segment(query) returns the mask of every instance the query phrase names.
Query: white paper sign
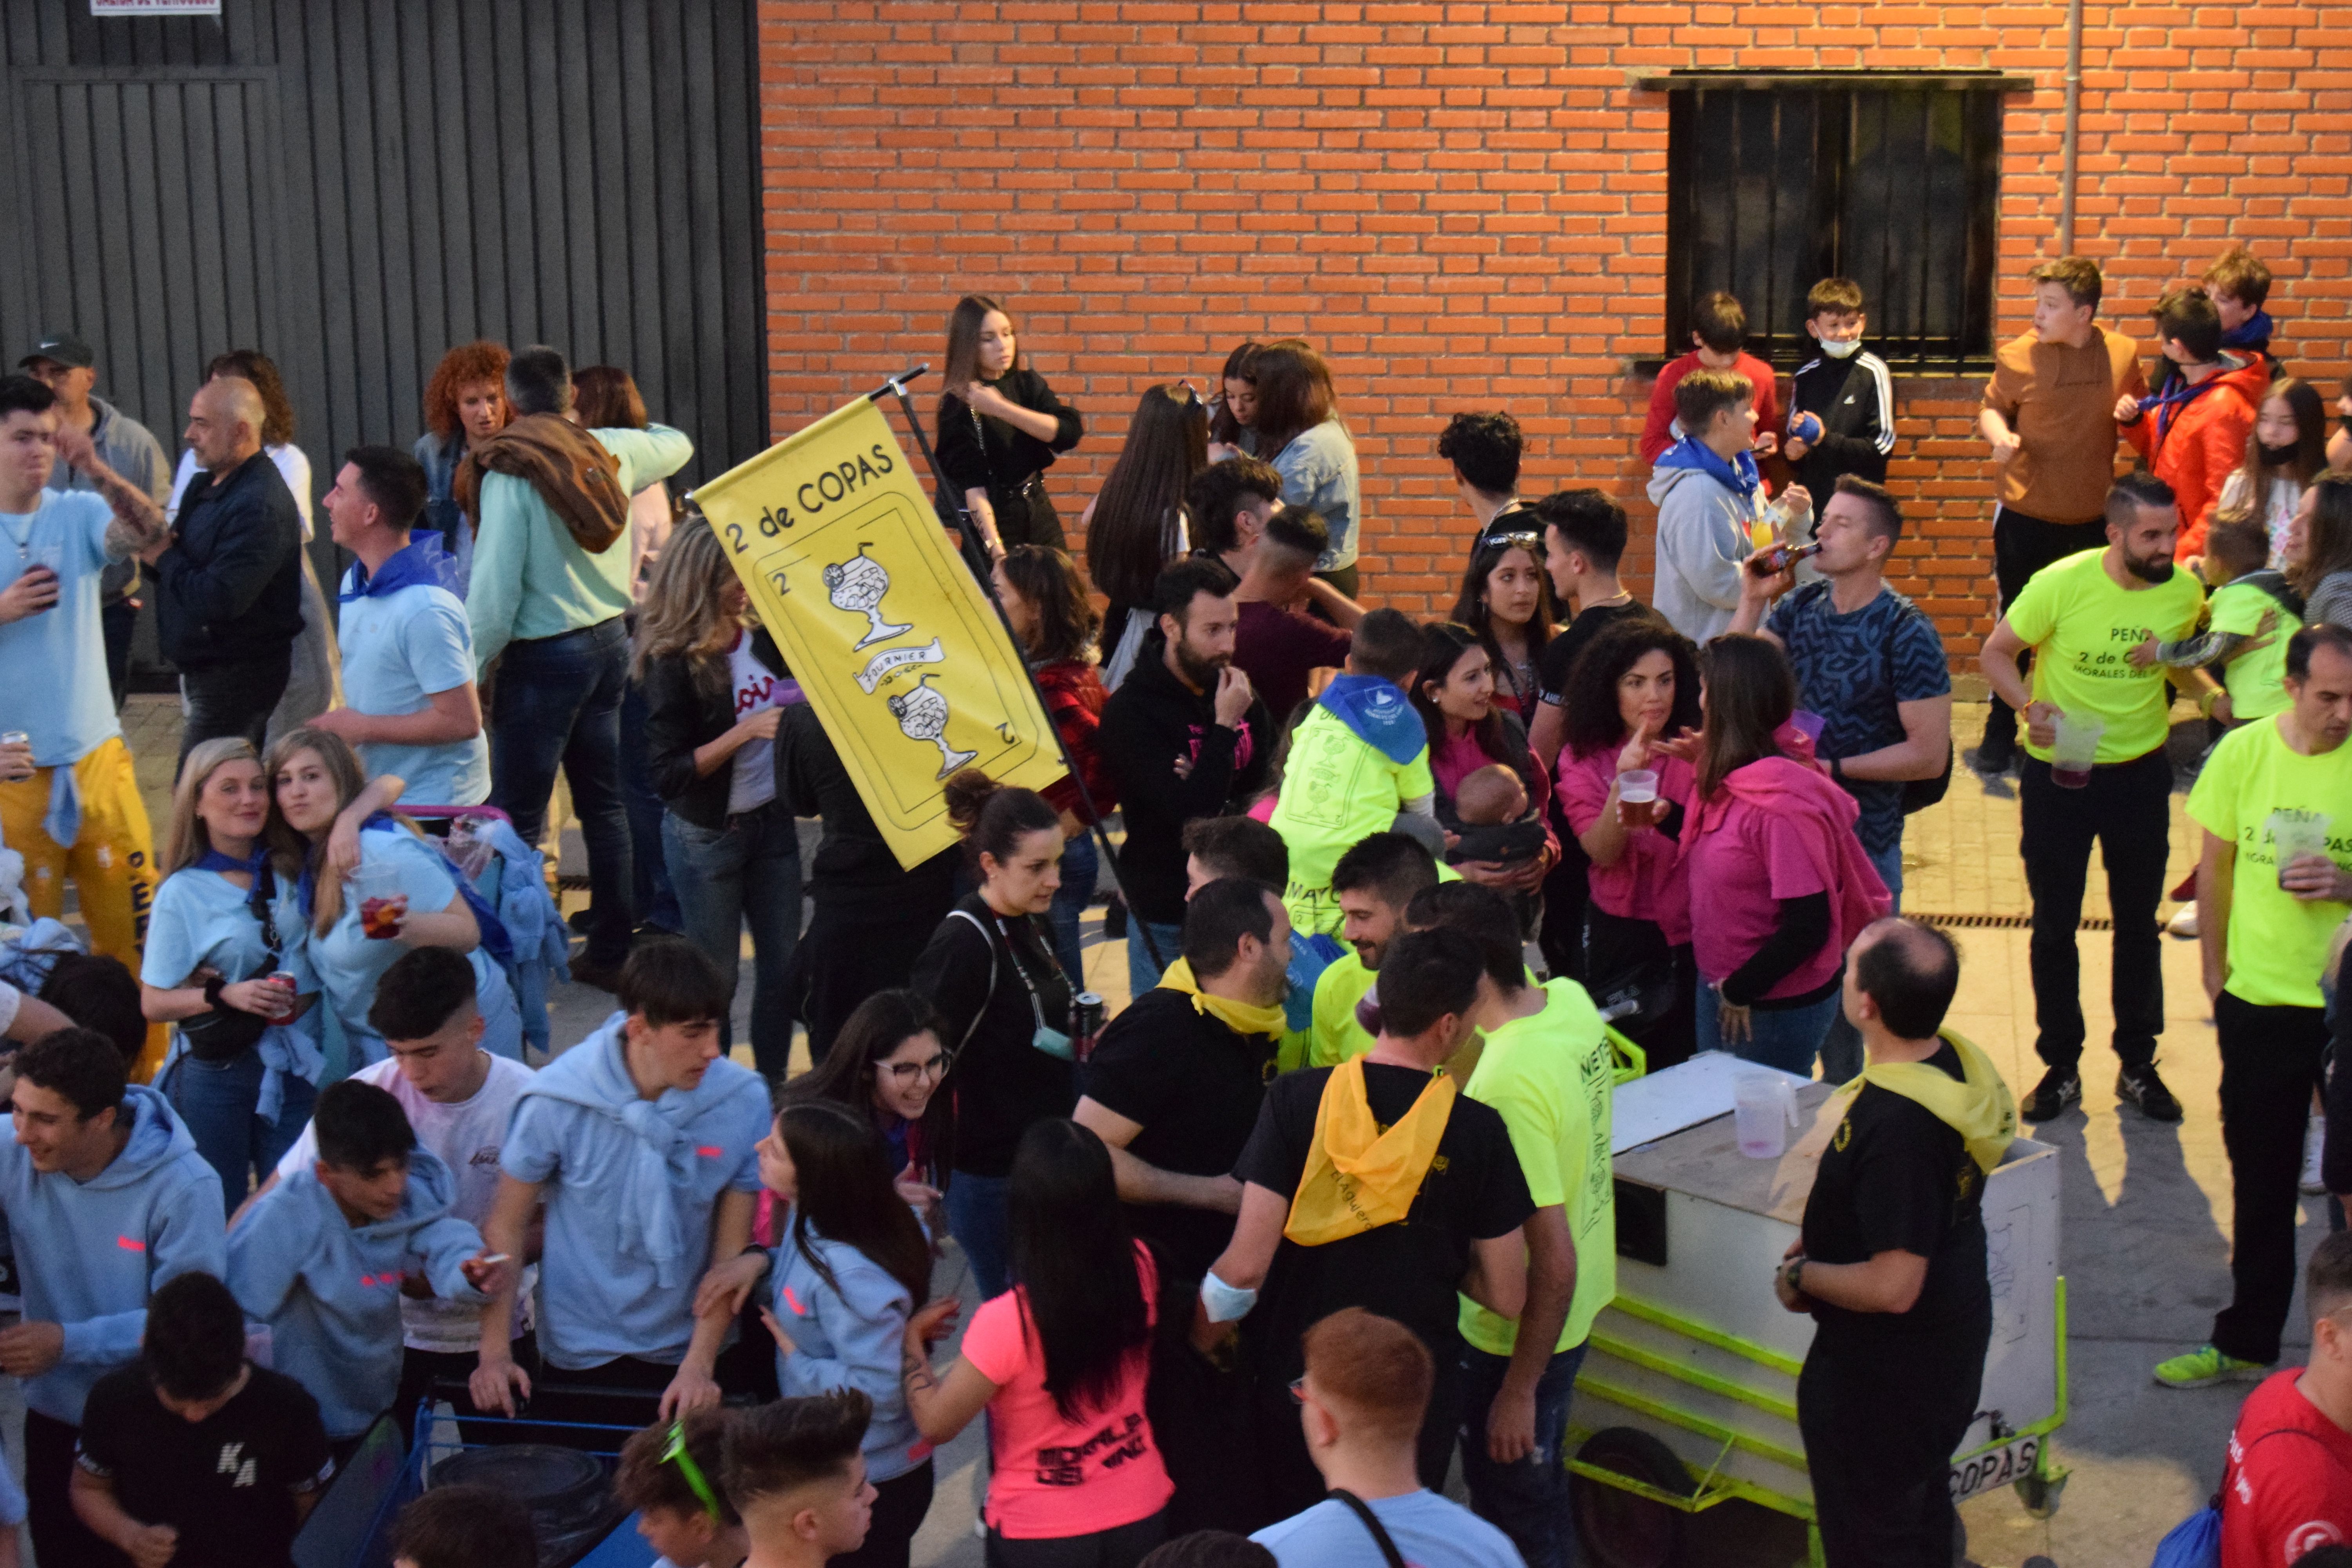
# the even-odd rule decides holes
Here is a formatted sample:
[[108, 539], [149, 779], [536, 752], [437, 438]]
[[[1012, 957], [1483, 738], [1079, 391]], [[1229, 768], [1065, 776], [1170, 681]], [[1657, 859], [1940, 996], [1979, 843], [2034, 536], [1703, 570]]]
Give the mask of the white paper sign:
[[222, 10], [222, 0], [89, 0], [91, 16], [218, 16]]

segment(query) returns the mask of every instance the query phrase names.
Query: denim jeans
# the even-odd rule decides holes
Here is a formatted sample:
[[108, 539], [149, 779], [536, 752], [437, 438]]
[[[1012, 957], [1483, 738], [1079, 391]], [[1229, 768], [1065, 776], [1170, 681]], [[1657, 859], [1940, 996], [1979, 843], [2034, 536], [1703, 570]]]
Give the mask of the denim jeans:
[[489, 803], [506, 812], [525, 845], [540, 844], [559, 764], [564, 770], [585, 840], [593, 916], [585, 956], [592, 964], [616, 968], [627, 953], [632, 928], [630, 892], [633, 879], [628, 821], [620, 784], [619, 709], [626, 682], [628, 642], [621, 616], [555, 637], [510, 643], [501, 656], [489, 721], [493, 784]]
[[1053, 899], [1048, 916], [1054, 937], [1055, 955], [1075, 990], [1087, 991], [1081, 940], [1081, 925], [1084, 912], [1094, 894], [1099, 873], [1099, 851], [1090, 831], [1067, 841], [1059, 864], [1061, 884]]
[[169, 1102], [188, 1130], [200, 1153], [223, 1183], [224, 1212], [233, 1214], [256, 1182], [268, 1180], [310, 1119], [317, 1091], [308, 1081], [287, 1073], [280, 1115], [275, 1124], [262, 1121], [256, 1111], [266, 1070], [257, 1051], [249, 1048], [236, 1058], [216, 1063], [184, 1055], [172, 1067], [165, 1090]]
[[1009, 1286], [1009, 1227], [1007, 1215], [1008, 1177], [990, 1177], [958, 1170], [952, 1173], [945, 1198], [950, 1230], [964, 1252], [982, 1300], [1002, 1294]]
[[[1144, 921], [1130, 907], [1127, 943], [1130, 1002], [1157, 986], [1165, 968], [1181, 956], [1181, 922], [1163, 923]], [[1141, 931], [1148, 928], [1158, 949], [1158, 961], [1155, 964]]]
[[633, 874], [632, 921], [669, 932], [683, 932], [683, 920], [678, 900], [667, 873], [662, 830], [665, 809], [652, 782], [645, 734], [648, 710], [640, 683], [631, 679], [625, 689], [619, 717], [622, 781], [630, 833]]
[[[663, 837], [666, 858], [678, 868], [677, 889], [686, 936], [716, 963], [728, 979], [730, 999], [740, 973], [741, 933], [748, 921], [753, 942], [754, 981], [751, 1031], [755, 1065], [772, 1085], [781, 1083], [788, 1070], [793, 1025], [791, 981], [793, 955], [799, 936], [802, 899], [798, 836], [793, 817], [782, 802], [731, 817], [725, 828], [700, 827], [672, 812], [664, 814]], [[731, 1028], [722, 1030], [722, 1050], [731, 1046]]]
[[1465, 1345], [1463, 1352], [1465, 1395], [1460, 1458], [1474, 1511], [1508, 1534], [1528, 1568], [1567, 1568], [1576, 1561], [1575, 1533], [1563, 1451], [1575, 1380], [1589, 1345], [1581, 1343], [1551, 1355], [1537, 1383], [1533, 1452], [1511, 1465], [1497, 1464], [1487, 1456], [1487, 1419], [1511, 1361]]
[[259, 752], [264, 748], [268, 720], [287, 687], [290, 664], [290, 647], [273, 656], [183, 671], [180, 687], [186, 710], [178, 757], [183, 764], [190, 751], [206, 740], [228, 737], [243, 737]]
[[1751, 1037], [1730, 1045], [1721, 1037], [1719, 1023], [1720, 993], [1717, 985], [1702, 981], [1697, 989], [1695, 1035], [1697, 1052], [1730, 1050], [1741, 1058], [1810, 1078], [1828, 1027], [1841, 1007], [1842, 994], [1836, 991], [1821, 1001], [1801, 1008], [1750, 1011]]
[[[1822, 1081], [1841, 1085], [1859, 1077], [1864, 1065], [1864, 1052], [1860, 1035], [1844, 1016], [1842, 1005], [1834, 1014], [1820, 1047]], [[1884, 854], [1864, 850], [1893, 897], [1889, 914], [1900, 913], [1903, 880], [1901, 841], [1899, 836], [1895, 844]]]

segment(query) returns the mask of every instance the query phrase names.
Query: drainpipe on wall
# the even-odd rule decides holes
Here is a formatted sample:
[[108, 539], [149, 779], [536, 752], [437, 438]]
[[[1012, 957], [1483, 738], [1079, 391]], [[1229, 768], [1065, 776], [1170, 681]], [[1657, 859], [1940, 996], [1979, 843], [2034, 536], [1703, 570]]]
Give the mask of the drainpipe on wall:
[[2084, 0], [2069, 0], [2067, 57], [2064, 79], [2064, 115], [2063, 134], [2061, 209], [2059, 230], [2059, 255], [2074, 254], [2081, 98]]

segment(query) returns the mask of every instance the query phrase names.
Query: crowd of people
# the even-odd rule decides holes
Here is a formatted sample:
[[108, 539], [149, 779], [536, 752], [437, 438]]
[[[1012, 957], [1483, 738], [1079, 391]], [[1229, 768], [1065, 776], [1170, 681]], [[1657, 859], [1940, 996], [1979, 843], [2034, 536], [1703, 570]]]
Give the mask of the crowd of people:
[[[2269, 357], [2268, 271], [2240, 249], [2156, 304], [2157, 389], [2079, 257], [2033, 269], [2033, 328], [2000, 349], [1979, 418], [1996, 480], [1997, 627], [1965, 651], [1886, 581], [1906, 521], [1885, 479], [1902, 428], [1856, 285], [1826, 279], [1807, 298], [1812, 356], [1781, 392], [1728, 294], [1696, 300], [1692, 350], [1657, 377], [1641, 445], [1658, 519], [1650, 603], [1623, 583], [1630, 520], [1600, 489], [1522, 496], [1522, 432], [1507, 412], [1455, 414], [1436, 442], [1469, 518], [1459, 595], [1442, 620], [1363, 603], [1361, 475], [1329, 362], [1302, 339], [1239, 345], [1207, 400], [1180, 381], [1146, 390], [1071, 554], [1045, 477], [1087, 435], [994, 299], [954, 306], [937, 419], [940, 521], [986, 569], [1075, 772], [1041, 794], [963, 771], [942, 785], [961, 846], [902, 868], [709, 528], [664, 488], [694, 452], [620, 370], [485, 342], [453, 349], [430, 380], [415, 448], [353, 447], [316, 504], [349, 563], [331, 616], [313, 563], [311, 477], [275, 367], [249, 349], [215, 358], [192, 398], [179, 479], [152, 436], [99, 397], [88, 343], [51, 335], [1, 385], [0, 830], [35, 924], [0, 951], [0, 1031], [18, 1045], [0, 1187], [22, 1320], [0, 1331], [0, 1368], [26, 1384], [25, 1498], [0, 1497], [47, 1568], [285, 1561], [295, 1530], [376, 1425], [446, 1400], [470, 1441], [636, 1414], [615, 1483], [668, 1564], [905, 1563], [935, 1491], [933, 1451], [984, 1415], [991, 1563], [1558, 1564], [1575, 1558], [1566, 1453], [1577, 1373], [1616, 1279], [1611, 1116], [1622, 1042], [1656, 1071], [1706, 1050], [1832, 1081], [1852, 1095], [1783, 1266], [1753, 1289], [1816, 1321], [1796, 1404], [1832, 1564], [1948, 1562], [1948, 1462], [1972, 1419], [1992, 1312], [1979, 1196], [2017, 1128], [2078, 1105], [2085, 1035], [2075, 933], [2094, 840], [2108, 870], [2119, 1099], [2158, 1121], [2184, 1114], [2157, 1070], [2174, 693], [2193, 696], [2213, 738], [2187, 806], [2204, 845], [2179, 930], [2201, 941], [2235, 1196], [2234, 1296], [2206, 1344], [2155, 1369], [2174, 1388], [2273, 1374], [2294, 1289], [2297, 1185], [2352, 1194], [2352, 1094], [2325, 1072], [2352, 860], [2337, 823], [2352, 771], [2352, 417]], [[1952, 778], [1952, 661], [1969, 653], [1996, 694], [1975, 772], [2019, 777], [2042, 1080], [2021, 1100], [1945, 1021], [1960, 980], [1952, 942], [1900, 914], [1905, 823]], [[2352, 1454], [2338, 1332], [2326, 1318], [2310, 1371], [2278, 1372], [2246, 1407], [2221, 1527], [2252, 1563], [2352, 1524], [2352, 1488], [2262, 1436], [2295, 1426]], [[160, 857], [116, 716], [144, 596], [187, 715]], [[449, 1486], [403, 1516], [397, 1551], [415, 1568], [520, 1563], [530, 1538], [510, 1498]], [[591, 893], [572, 955], [540, 858], [560, 771], [585, 841]], [[1084, 945], [1106, 821], [1120, 826], [1104, 935], [1124, 938], [1129, 1000], [1104, 1016]], [[616, 1002], [586, 1039], [550, 1040], [546, 986], [564, 972]], [[2352, 1273], [2324, 1247], [2307, 1304], [2335, 1311]], [[753, 973], [745, 1067], [730, 1023], [745, 932]], [[959, 1330], [950, 1239], [981, 1303]], [[58, 922], [70, 879], [88, 942]]]

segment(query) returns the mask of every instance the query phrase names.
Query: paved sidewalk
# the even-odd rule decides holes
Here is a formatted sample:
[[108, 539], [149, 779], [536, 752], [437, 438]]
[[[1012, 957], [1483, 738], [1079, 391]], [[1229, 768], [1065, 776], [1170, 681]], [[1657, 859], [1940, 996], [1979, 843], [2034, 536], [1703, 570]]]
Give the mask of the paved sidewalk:
[[[2055, 1449], [2074, 1473], [2054, 1518], [2037, 1521], [2004, 1489], [1963, 1510], [1977, 1563], [2014, 1565], [2039, 1552], [2067, 1568], [2146, 1563], [2161, 1534], [2210, 1495], [2242, 1385], [2182, 1394], [2157, 1388], [2148, 1374], [2156, 1360], [2203, 1341], [2213, 1311], [2227, 1302], [2230, 1187], [2216, 1111], [2219, 1069], [2194, 942], [2166, 942], [2167, 1026], [2159, 1060], [2188, 1113], [2180, 1127], [2162, 1127], [2116, 1105], [2107, 1034], [2108, 936], [2101, 930], [2080, 934], [2090, 1038], [2084, 1108], [2034, 1132], [2063, 1152], [2062, 1266], [2069, 1279], [2071, 1413]], [[2022, 918], [2030, 908], [2018, 856], [2014, 780], [1988, 784], [1960, 767], [1944, 801], [1908, 820], [1905, 907], [1918, 913], [1976, 918], [1954, 931], [1964, 953], [1963, 987], [1951, 1021], [1990, 1054], [2021, 1095], [2039, 1079]], [[914, 1561], [927, 1568], [977, 1568], [982, 1551], [971, 1528], [983, 1484], [977, 1426], [940, 1456], [939, 1500], [917, 1541]], [[167, 785], [179, 729], [175, 700], [133, 697], [124, 720], [159, 839], [169, 819]], [[1778, 1563], [1787, 1532], [1725, 1508], [1706, 1521], [1692, 1556], [1710, 1563]], [[1087, 922], [1087, 982], [1116, 1008], [1126, 1001], [1124, 943], [1104, 941], [1098, 916]], [[576, 1041], [612, 1009], [608, 994], [568, 985], [553, 998], [557, 1042]], [[2176, 792], [2171, 879], [2187, 874], [2197, 849]], [[1981, 732], [1981, 703], [1956, 703], [1954, 734], [1964, 749]], [[2307, 1246], [2326, 1231], [2320, 1199], [2306, 1201], [2302, 1233]], [[2105, 917], [2105, 878], [2095, 858], [2085, 914]], [[2200, 737], [2187, 721], [2176, 727], [2176, 754], [2194, 758]], [[577, 832], [568, 836], [564, 869], [580, 870]], [[748, 963], [739, 1002], [739, 1039], [750, 991]], [[2298, 1302], [2291, 1358], [2305, 1345]], [[943, 1274], [971, 1292], [952, 1255]]]

